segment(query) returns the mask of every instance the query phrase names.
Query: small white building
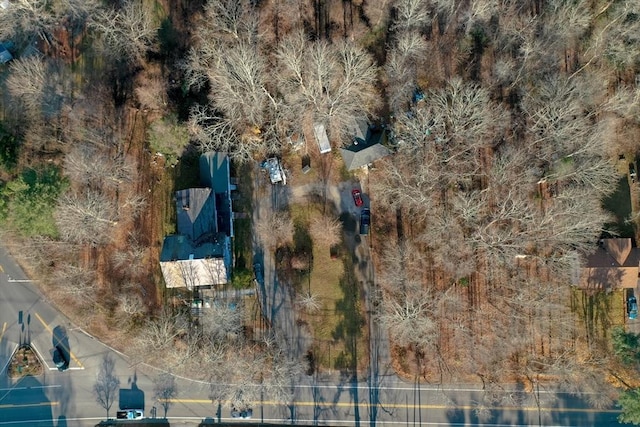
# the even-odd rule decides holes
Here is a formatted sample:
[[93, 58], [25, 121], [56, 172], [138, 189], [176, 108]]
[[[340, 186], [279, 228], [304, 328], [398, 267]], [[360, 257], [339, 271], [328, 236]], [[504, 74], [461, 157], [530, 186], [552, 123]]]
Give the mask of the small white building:
[[314, 126], [314, 134], [321, 154], [331, 152], [331, 147], [326, 131], [324, 124], [320, 124], [316, 123]]

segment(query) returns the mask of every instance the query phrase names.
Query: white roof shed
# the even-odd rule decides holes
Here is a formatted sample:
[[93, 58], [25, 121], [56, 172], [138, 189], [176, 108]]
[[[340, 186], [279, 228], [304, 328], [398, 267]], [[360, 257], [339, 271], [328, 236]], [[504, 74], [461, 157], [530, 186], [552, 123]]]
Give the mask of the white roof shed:
[[331, 147], [326, 131], [324, 124], [314, 124], [314, 132], [317, 143], [321, 154], [327, 153], [331, 151]]

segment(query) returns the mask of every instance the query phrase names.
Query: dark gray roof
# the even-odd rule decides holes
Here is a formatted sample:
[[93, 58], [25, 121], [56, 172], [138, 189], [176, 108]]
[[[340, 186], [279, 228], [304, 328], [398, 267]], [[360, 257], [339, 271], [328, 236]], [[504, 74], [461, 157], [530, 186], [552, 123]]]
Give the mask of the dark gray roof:
[[160, 262], [167, 262], [171, 261], [195, 259], [214, 258], [224, 258], [225, 238], [224, 234], [217, 234], [209, 241], [197, 246], [185, 236], [181, 235], [171, 235], [165, 237], [160, 257]]
[[192, 188], [176, 192], [177, 230], [179, 234], [187, 236], [192, 240], [197, 240], [201, 235], [217, 232], [216, 215], [216, 207], [215, 198], [210, 197], [212, 192], [210, 188]]
[[229, 191], [229, 178], [230, 174], [229, 169], [229, 158], [226, 153], [212, 152], [214, 151], [205, 153], [200, 156], [200, 180], [202, 185], [208, 187], [212, 188], [215, 193], [224, 193]]
[[370, 138], [368, 143], [355, 143], [345, 148], [341, 149], [341, 153], [348, 171], [359, 168], [379, 159], [391, 154], [390, 150], [388, 149], [379, 142], [383, 139], [383, 134], [381, 133], [375, 138]]
[[369, 138], [369, 126], [368, 122], [364, 119], [354, 118], [347, 125], [347, 131], [350, 136], [354, 138], [354, 142], [362, 143], [366, 143]]

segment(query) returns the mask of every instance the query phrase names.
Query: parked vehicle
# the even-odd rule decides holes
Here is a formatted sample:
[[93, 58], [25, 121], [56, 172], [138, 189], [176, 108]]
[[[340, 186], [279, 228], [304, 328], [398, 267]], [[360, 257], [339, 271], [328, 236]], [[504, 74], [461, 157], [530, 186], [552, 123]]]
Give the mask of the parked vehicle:
[[370, 221], [370, 209], [366, 208], [362, 210], [360, 218], [360, 233], [361, 235], [365, 235], [369, 233]]
[[253, 414], [252, 408], [248, 408], [243, 410], [238, 410], [234, 408], [233, 408], [231, 412], [231, 417], [234, 418], [251, 419]]
[[632, 183], [635, 183], [637, 178], [636, 170], [635, 166], [635, 162], [633, 163], [629, 163], [629, 176]]
[[142, 410], [125, 410], [121, 411], [117, 411], [117, 419], [138, 420], [142, 419], [144, 418], [144, 414]]
[[53, 355], [53, 360], [56, 367], [60, 371], [66, 371], [69, 367], [69, 361], [67, 357], [66, 353], [62, 347], [59, 345], [54, 348]]
[[628, 317], [631, 321], [637, 318], [638, 312], [637, 300], [635, 296], [633, 295], [632, 295], [628, 297], [627, 302], [627, 307]]
[[358, 189], [353, 189], [352, 192], [352, 196], [356, 207], [361, 207], [363, 204], [363, 200], [361, 195], [361, 191]]

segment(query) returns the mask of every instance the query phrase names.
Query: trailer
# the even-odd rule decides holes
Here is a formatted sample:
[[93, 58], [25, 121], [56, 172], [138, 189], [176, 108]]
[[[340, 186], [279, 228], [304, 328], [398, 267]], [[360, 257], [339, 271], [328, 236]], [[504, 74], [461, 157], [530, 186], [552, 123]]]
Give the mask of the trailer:
[[326, 153], [331, 152], [331, 147], [326, 131], [324, 124], [315, 123], [314, 128], [314, 133], [321, 155]]

